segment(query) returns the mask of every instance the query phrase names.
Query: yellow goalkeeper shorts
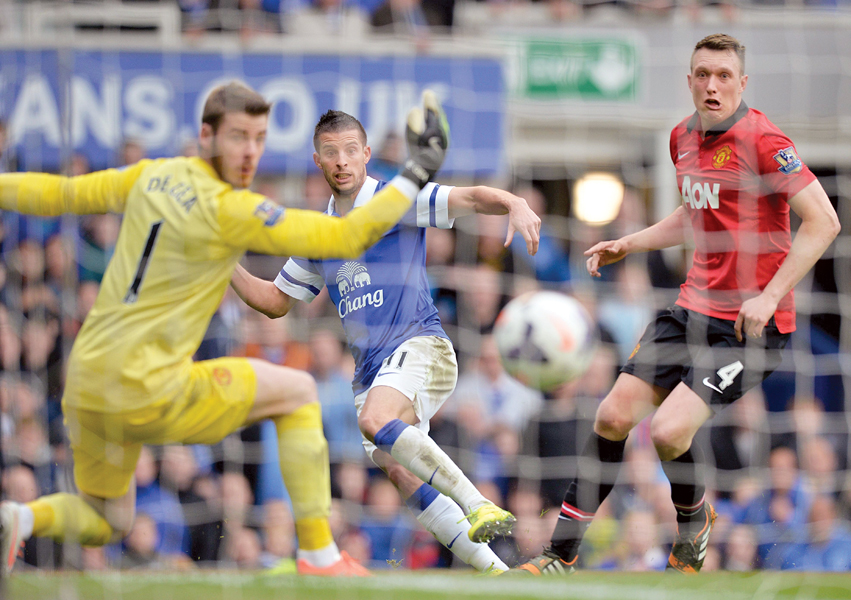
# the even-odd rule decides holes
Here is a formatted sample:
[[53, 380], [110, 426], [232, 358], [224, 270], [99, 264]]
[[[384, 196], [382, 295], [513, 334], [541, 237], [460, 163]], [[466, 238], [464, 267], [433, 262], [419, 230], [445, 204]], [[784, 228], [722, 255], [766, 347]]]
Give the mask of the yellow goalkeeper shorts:
[[255, 399], [257, 380], [249, 361], [243, 358], [223, 358], [194, 363], [184, 394], [178, 400], [154, 404], [138, 410], [115, 414], [79, 409], [63, 404], [64, 416], [74, 460], [74, 478], [79, 491], [100, 498], [116, 498], [127, 494], [143, 444], [214, 444], [244, 425]]

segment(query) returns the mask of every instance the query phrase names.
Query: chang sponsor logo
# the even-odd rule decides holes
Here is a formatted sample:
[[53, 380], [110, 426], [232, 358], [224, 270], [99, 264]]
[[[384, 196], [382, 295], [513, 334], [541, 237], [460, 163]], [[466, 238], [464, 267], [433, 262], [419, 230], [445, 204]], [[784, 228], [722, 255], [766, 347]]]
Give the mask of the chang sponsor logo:
[[338, 271], [336, 281], [341, 299], [338, 305], [338, 315], [343, 318], [350, 313], [368, 306], [379, 307], [383, 305], [384, 297], [384, 289], [376, 289], [362, 293], [362, 288], [371, 287], [371, 278], [365, 266], [355, 261], [350, 261], [343, 264]]

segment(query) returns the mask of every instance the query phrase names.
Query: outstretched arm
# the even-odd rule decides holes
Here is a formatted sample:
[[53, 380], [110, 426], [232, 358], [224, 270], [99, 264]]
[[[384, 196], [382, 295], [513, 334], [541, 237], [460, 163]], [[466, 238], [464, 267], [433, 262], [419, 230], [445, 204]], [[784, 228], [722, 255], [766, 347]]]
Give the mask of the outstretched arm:
[[409, 111], [406, 132], [409, 157], [402, 172], [368, 202], [362, 206], [349, 212], [343, 219], [308, 211], [293, 209], [286, 211], [279, 207], [273, 208], [256, 197], [243, 197], [236, 193], [228, 193], [222, 198], [219, 223], [224, 239], [233, 246], [269, 254], [297, 256], [319, 259], [330, 258], [356, 258], [377, 241], [402, 218], [419, 192], [433, 177], [442, 164], [449, 142], [448, 124], [435, 94], [427, 89], [423, 94], [423, 109], [416, 108]]
[[640, 231], [615, 240], [600, 242], [584, 252], [584, 255], [589, 257], [586, 262], [586, 267], [589, 274], [595, 277], [600, 277], [599, 268], [619, 261], [624, 258], [627, 254], [661, 249], [682, 244], [685, 240], [686, 231], [689, 227], [684, 207], [679, 206], [674, 212], [657, 223]]
[[286, 315], [298, 300], [281, 291], [273, 282], [254, 277], [242, 265], [237, 265], [231, 280], [231, 285], [238, 295], [248, 306], [270, 318], [277, 318]]
[[505, 191], [485, 186], [474, 187], [454, 187], [449, 194], [449, 219], [472, 214], [502, 215], [509, 214], [509, 228], [504, 246], [509, 247], [515, 232], [519, 232], [526, 242], [528, 254], [533, 255], [537, 253], [540, 236], [541, 220], [529, 207], [525, 199]]
[[221, 199], [218, 219], [224, 239], [235, 247], [272, 255], [297, 256], [312, 259], [343, 258], [357, 258], [382, 237], [409, 209], [419, 190], [417, 185], [399, 175], [367, 203], [351, 211], [343, 219], [308, 210], [284, 209], [251, 192], [227, 192]]
[[820, 183], [816, 180], [788, 200], [790, 207], [802, 220], [785, 260], [760, 295], [745, 301], [742, 305], [734, 327], [739, 342], [745, 336], [760, 337], [767, 322], [774, 314], [780, 301], [803, 277], [815, 264], [838, 234], [840, 230], [840, 225], [837, 215]]
[[76, 214], [98, 214], [110, 212], [123, 212], [127, 196], [144, 168], [151, 163], [145, 160], [123, 170], [110, 169], [76, 177], [69, 177], [40, 173], [13, 173], [0, 175], [0, 209], [41, 216], [56, 216], [67, 213]]

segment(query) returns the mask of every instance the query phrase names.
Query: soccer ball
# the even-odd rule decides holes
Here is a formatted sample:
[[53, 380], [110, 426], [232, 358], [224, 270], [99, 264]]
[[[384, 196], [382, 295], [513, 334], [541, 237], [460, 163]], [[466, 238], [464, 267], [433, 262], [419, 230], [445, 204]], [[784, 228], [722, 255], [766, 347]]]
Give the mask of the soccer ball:
[[598, 339], [597, 328], [587, 311], [577, 300], [564, 294], [548, 291], [529, 292], [509, 302], [498, 316], [494, 330], [494, 336], [505, 370], [524, 385], [544, 391], [550, 391], [582, 375], [590, 364]]

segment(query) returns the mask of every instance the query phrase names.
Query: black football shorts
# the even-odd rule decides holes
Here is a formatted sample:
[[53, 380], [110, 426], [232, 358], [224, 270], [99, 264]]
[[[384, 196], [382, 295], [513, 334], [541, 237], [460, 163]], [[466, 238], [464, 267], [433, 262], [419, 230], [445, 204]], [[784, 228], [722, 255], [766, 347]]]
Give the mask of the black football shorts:
[[758, 385], [778, 367], [781, 361], [781, 352], [788, 342], [791, 334], [782, 334], [778, 330], [772, 317], [759, 339], [745, 338], [740, 342], [735, 338], [734, 321], [710, 317], [675, 305], [659, 313], [655, 321], [650, 323], [621, 371], [631, 374], [653, 385], [672, 391], [682, 381], [710, 406], [731, 404], [749, 390]]

